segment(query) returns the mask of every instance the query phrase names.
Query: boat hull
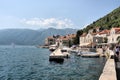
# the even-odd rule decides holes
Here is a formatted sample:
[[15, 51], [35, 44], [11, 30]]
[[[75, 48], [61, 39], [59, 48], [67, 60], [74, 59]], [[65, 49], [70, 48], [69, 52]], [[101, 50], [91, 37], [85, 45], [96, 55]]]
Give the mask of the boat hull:
[[83, 54], [80, 56], [84, 57], [88, 58], [86, 57], [91, 58], [96, 58], [100, 57], [100, 54], [97, 53], [93, 54]]
[[49, 59], [49, 61], [54, 61], [59, 63], [64, 62], [64, 58], [59, 56], [50, 56]]
[[49, 49], [49, 51], [53, 52], [54, 51], [56, 50], [54, 49]]

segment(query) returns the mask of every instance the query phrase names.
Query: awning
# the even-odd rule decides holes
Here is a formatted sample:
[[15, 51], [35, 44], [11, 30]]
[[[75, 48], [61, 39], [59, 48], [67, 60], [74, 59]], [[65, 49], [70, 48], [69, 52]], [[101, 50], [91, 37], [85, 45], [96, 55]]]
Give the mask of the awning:
[[96, 43], [89, 43], [88, 46], [92, 46], [96, 45]]
[[97, 45], [108, 45], [110, 43], [97, 43]]
[[80, 46], [86, 46], [91, 43], [80, 43], [79, 47]]

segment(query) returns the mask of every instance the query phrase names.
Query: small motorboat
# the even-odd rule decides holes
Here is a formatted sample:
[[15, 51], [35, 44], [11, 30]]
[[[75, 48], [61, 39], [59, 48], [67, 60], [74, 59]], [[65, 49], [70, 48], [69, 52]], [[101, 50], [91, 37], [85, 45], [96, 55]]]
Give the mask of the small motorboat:
[[78, 51], [77, 56], [81, 56], [82, 55], [81, 51]]
[[101, 56], [100, 55], [100, 54], [95, 52], [81, 52], [81, 56], [83, 57], [87, 57], [92, 58]]
[[53, 52], [54, 51], [57, 49], [57, 45], [50, 45], [49, 48], [49, 50]]

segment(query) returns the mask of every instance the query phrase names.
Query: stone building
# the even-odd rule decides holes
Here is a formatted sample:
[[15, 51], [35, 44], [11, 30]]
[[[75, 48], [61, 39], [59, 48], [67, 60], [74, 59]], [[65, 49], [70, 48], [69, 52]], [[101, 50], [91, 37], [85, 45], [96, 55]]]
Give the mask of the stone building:
[[53, 36], [49, 36], [49, 37], [45, 39], [45, 45], [51, 45], [55, 44], [56, 40]]
[[76, 36], [76, 34], [67, 34], [69, 35], [62, 36], [56, 37], [58, 38], [51, 36], [45, 39], [45, 45], [51, 45], [56, 44], [59, 40], [62, 41], [64, 47], [65, 46], [71, 46], [73, 44], [73, 40]]
[[99, 31], [98, 29], [96, 33], [91, 33], [91, 31], [87, 33], [89, 34], [83, 33], [80, 37], [80, 46], [92, 46], [96, 44], [103, 43], [104, 43], [106, 38], [110, 35], [110, 30], [105, 30], [98, 32]]
[[108, 43], [115, 43], [113, 44], [117, 43], [117, 39], [120, 35], [120, 28], [112, 28], [110, 31], [110, 35], [108, 37]]

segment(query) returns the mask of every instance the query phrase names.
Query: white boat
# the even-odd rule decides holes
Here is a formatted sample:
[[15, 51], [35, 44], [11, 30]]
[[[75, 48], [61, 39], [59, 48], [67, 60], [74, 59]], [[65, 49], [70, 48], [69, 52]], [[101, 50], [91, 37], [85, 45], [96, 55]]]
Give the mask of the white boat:
[[98, 53], [94, 52], [82, 51], [81, 52], [77, 54], [80, 56], [85, 57], [99, 57], [101, 55]]
[[49, 48], [50, 51], [55, 51], [57, 49], [57, 45], [55, 43], [54, 45], [50, 45]]
[[78, 51], [77, 56], [81, 56], [82, 55], [81, 51]]
[[61, 49], [61, 53], [65, 55], [65, 57], [68, 57], [66, 58], [70, 57], [70, 53], [68, 52], [70, 52], [70, 48], [66, 47], [64, 47]]
[[76, 50], [71, 49], [70, 52], [73, 53], [78, 53], [80, 51], [76, 49]]

